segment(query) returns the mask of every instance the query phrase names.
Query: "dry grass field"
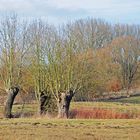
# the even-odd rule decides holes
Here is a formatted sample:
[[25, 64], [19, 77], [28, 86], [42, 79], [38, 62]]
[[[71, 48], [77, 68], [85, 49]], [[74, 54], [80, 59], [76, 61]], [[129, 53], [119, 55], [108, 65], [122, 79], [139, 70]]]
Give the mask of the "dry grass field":
[[[76, 109], [77, 110], [75, 118], [71, 119], [63, 119], [49, 118], [45, 116], [39, 118], [36, 114], [37, 108], [36, 104], [29, 104], [25, 105], [24, 112], [26, 114], [31, 113], [31, 116], [22, 116], [22, 118], [4, 119], [2, 115], [3, 107], [4, 106], [0, 106], [0, 140], [57, 140], [140, 140], [140, 104], [120, 102], [76, 102], [71, 104], [71, 113]], [[114, 119], [114, 113], [129, 114], [133, 119]], [[21, 108], [21, 105], [14, 105], [13, 109], [13, 113], [20, 112]], [[87, 119], [85, 119], [87, 115], [92, 115]], [[109, 118], [107, 119], [101, 119], [103, 118]]]
[[0, 140], [47, 140], [45, 139], [52, 140], [139, 140], [140, 136], [140, 120], [138, 119], [133, 120], [131, 119], [126, 120], [122, 119], [98, 120], [97, 119], [93, 120], [92, 119], [88, 120], [78, 120], [74, 119], [64, 120], [41, 118], [28, 118], [24, 119], [20, 118], [21, 119], [9, 119], [11, 120], [4, 119], [0, 119]]

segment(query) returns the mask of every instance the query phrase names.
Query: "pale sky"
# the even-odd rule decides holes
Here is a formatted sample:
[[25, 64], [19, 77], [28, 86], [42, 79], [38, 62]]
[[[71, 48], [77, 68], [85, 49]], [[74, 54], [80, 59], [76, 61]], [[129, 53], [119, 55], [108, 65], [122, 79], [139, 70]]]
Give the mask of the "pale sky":
[[56, 24], [60, 24], [64, 22], [71, 21], [78, 19], [90, 17], [96, 18], [100, 18], [112, 23], [121, 23], [136, 24], [140, 24], [140, 0], [0, 0], [0, 16], [14, 12], [20, 17], [25, 18], [41, 18], [46, 20], [46, 19], [51, 23]]

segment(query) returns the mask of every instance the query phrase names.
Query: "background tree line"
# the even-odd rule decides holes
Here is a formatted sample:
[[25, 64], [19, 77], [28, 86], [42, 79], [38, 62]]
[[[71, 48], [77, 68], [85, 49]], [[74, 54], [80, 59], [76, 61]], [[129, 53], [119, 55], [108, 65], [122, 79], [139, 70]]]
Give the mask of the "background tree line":
[[140, 25], [115, 24], [113, 25], [99, 19], [83, 19], [72, 22], [56, 27], [41, 20], [27, 21], [22, 20], [15, 16], [8, 16], [2, 19], [0, 23], [0, 86], [1, 90], [8, 94], [5, 109], [5, 117], [12, 117], [11, 111], [13, 102], [15, 97], [20, 90], [21, 94], [26, 93], [30, 94], [31, 90], [35, 95], [38, 105], [39, 113], [42, 114], [54, 106], [57, 108], [59, 117], [68, 117], [70, 102], [75, 94], [75, 100], [84, 100], [101, 96], [103, 92], [118, 91], [124, 89], [129, 93], [129, 89], [139, 86], [140, 80], [139, 76], [140, 68], [139, 69], [140, 61]]

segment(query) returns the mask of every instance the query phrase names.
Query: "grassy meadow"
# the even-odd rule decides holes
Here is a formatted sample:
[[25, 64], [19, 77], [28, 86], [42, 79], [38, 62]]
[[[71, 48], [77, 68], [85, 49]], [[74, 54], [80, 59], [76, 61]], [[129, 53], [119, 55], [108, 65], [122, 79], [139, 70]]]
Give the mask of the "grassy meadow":
[[1, 119], [0, 122], [0, 140], [23, 140], [21, 139], [28, 140], [46, 140], [44, 139], [53, 140], [104, 140], [139, 140], [140, 136], [140, 120], [138, 119], [133, 120], [131, 119], [128, 120], [124, 119], [115, 119], [117, 120], [112, 119], [108, 120], [108, 119], [104, 120], [92, 119], [86, 119], [80, 120], [73, 119], [65, 120], [57, 119], [37, 118], [27, 118], [25, 119], [21, 118], [19, 119], [11, 119], [9, 120], [5, 119]]
[[[37, 104], [25, 104], [23, 111], [26, 114], [33, 114], [28, 116], [23, 116], [20, 118], [8, 119], [4, 119], [2, 115], [3, 110], [3, 106], [0, 106], [0, 140], [47, 140], [45, 139], [52, 140], [108, 140], [139, 140], [140, 136], [140, 104], [135, 102], [138, 98], [132, 97], [129, 99], [122, 99], [117, 102], [72, 102], [70, 112], [70, 117], [73, 112], [78, 113], [71, 119], [57, 119], [56, 117], [50, 118], [45, 116], [41, 117], [37, 116]], [[130, 115], [130, 118], [128, 119], [121, 117], [117, 119], [113, 116], [117, 114], [115, 113], [126, 114]], [[21, 112], [22, 105], [14, 105], [13, 109], [13, 113]], [[90, 116], [88, 118], [85, 116]], [[78, 112], [74, 112], [75, 110]]]

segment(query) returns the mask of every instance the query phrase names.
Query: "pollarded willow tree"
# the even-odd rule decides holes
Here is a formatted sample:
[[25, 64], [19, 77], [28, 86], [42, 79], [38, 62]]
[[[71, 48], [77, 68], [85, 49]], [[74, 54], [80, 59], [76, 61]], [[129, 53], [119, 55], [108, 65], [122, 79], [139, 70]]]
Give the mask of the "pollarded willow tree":
[[30, 57], [30, 64], [31, 62], [30, 69], [29, 67], [31, 74], [32, 72], [33, 85], [35, 93], [35, 96], [37, 100], [39, 112], [40, 116], [42, 114], [45, 114], [47, 108], [46, 107], [47, 103], [48, 104], [51, 97], [49, 93], [48, 92], [47, 86], [46, 67], [45, 53], [44, 51], [46, 44], [47, 37], [48, 31], [48, 25], [44, 23], [40, 20], [39, 21], [35, 21], [31, 24], [30, 25], [30, 43], [31, 45], [29, 59]]
[[19, 85], [21, 85], [22, 81], [22, 72], [25, 60], [25, 56], [28, 49], [27, 32], [27, 26], [25, 22], [18, 21], [17, 17], [14, 15], [15, 16], [7, 17], [2, 21], [0, 23], [0, 62], [1, 60], [0, 67], [0, 79], [3, 85], [1, 88], [1, 89], [5, 90], [8, 95], [8, 97], [5, 106], [5, 111], [4, 113], [5, 117], [10, 118], [12, 117], [11, 111], [14, 100], [19, 91]]
[[30, 29], [29, 33], [30, 35], [28, 39], [30, 40], [30, 46], [31, 46], [30, 50], [28, 54], [29, 62], [30, 63], [29, 70], [32, 78], [34, 90], [35, 92], [35, 96], [37, 100], [39, 110], [38, 110], [40, 115], [45, 114], [51, 112], [53, 112], [54, 107], [55, 109], [54, 104], [55, 104], [53, 100], [54, 100], [52, 94], [51, 94], [48, 82], [49, 81], [48, 76], [48, 56], [46, 52], [48, 50], [49, 46], [48, 44], [56, 44], [55, 39], [57, 35], [56, 32], [56, 28], [53, 26], [51, 26], [45, 22], [44, 22], [41, 20], [36, 20], [31, 23], [29, 27]]
[[57, 102], [58, 113], [58, 117], [60, 118], [64, 117], [68, 118], [69, 112], [70, 103], [75, 93], [81, 88], [84, 75], [83, 70], [84, 72], [86, 61], [85, 63], [86, 60], [83, 54], [83, 49], [76, 45], [76, 38], [73, 38], [71, 31], [67, 28], [68, 29], [63, 31], [65, 32], [65, 36], [64, 37], [61, 29], [61, 35], [57, 34], [52, 42], [48, 41], [47, 44], [46, 48], [47, 64], [47, 76], [49, 89], [50, 91], [54, 96]]

